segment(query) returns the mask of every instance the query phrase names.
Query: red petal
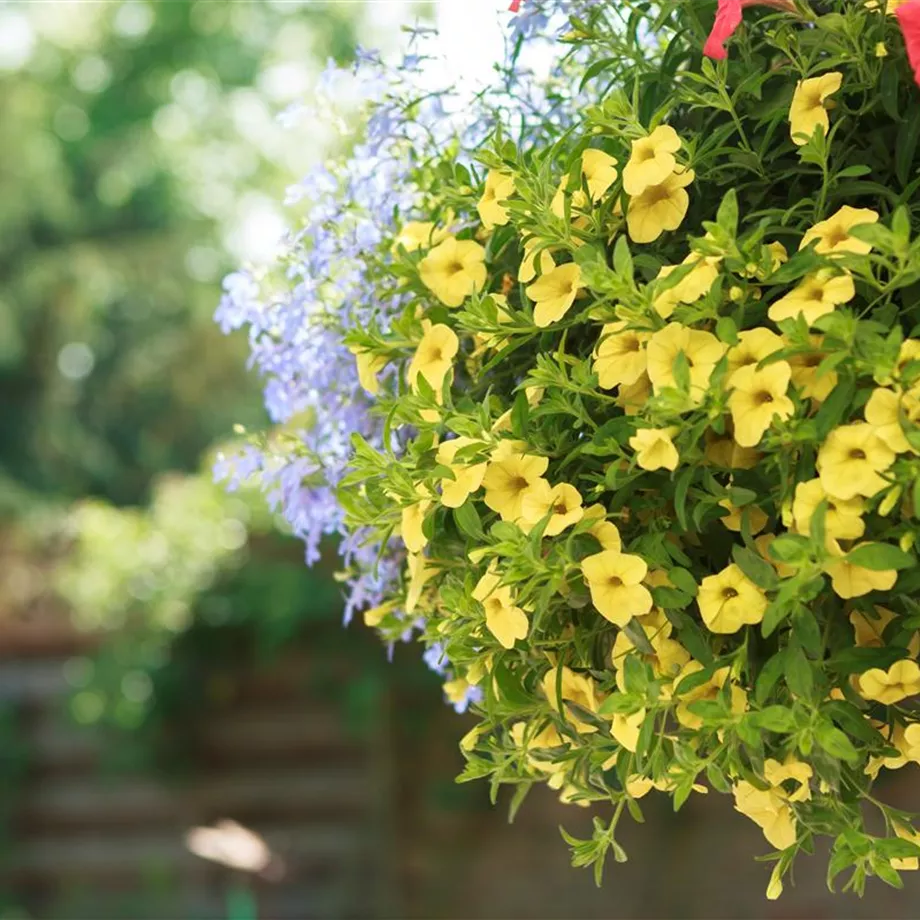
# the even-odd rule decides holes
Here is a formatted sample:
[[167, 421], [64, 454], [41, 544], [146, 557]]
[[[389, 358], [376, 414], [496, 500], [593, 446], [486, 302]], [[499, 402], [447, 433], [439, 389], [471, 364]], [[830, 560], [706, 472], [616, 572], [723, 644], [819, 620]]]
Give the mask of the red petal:
[[520, 11], [521, 0], [512, 0], [512, 1], [509, 7], [509, 11], [516, 13]]
[[920, 0], [911, 0], [901, 5], [895, 12], [903, 35], [910, 64], [914, 73], [915, 81], [920, 86]]
[[703, 50], [705, 56], [715, 59], [723, 59], [727, 57], [727, 52], [724, 46], [726, 41], [730, 38], [742, 21], [742, 0], [719, 0], [714, 24], [705, 44]]

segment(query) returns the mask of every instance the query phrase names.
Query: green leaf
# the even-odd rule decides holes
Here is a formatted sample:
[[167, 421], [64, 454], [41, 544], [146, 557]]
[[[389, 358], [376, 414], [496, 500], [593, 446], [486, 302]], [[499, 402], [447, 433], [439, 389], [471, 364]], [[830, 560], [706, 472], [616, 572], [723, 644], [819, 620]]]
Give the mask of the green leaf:
[[912, 555], [903, 551], [898, 547], [890, 544], [880, 543], [866, 543], [850, 551], [845, 558], [850, 563], [857, 566], [875, 571], [899, 570], [909, 568], [917, 562]]
[[840, 379], [815, 416], [814, 421], [818, 440], [823, 441], [832, 429], [840, 423], [849, 408], [856, 390], [856, 384], [850, 377]]
[[820, 627], [814, 615], [810, 609], [798, 604], [792, 615], [792, 632], [798, 642], [805, 651], [816, 659], [821, 655], [823, 646]]
[[453, 510], [453, 516], [459, 530], [466, 536], [478, 542], [483, 542], [486, 538], [479, 515], [474, 502], [468, 500], [460, 507]]
[[856, 673], [861, 673], [872, 668], [879, 668], [887, 670], [894, 662], [909, 657], [907, 649], [900, 647], [887, 646], [879, 648], [860, 648], [854, 647], [845, 649], [828, 658], [825, 663], [828, 669], [840, 675], [846, 675]]
[[778, 597], [770, 602], [765, 610], [764, 617], [761, 624], [761, 632], [765, 639], [769, 637], [784, 620], [791, 614], [795, 604], [787, 599], [783, 599]]
[[723, 316], [718, 319], [716, 326], [716, 336], [724, 343], [730, 345], [736, 345], [738, 341], [738, 329], [734, 320], [731, 317]]
[[776, 588], [778, 582], [778, 578], [774, 569], [768, 562], [752, 551], [740, 546], [734, 546], [732, 552], [732, 558], [749, 580], [759, 587], [765, 590], [772, 590]]
[[803, 699], [809, 699], [814, 691], [814, 678], [812, 665], [801, 648], [797, 645], [790, 645], [786, 651], [786, 665], [785, 672], [787, 685], [792, 692]]
[[835, 758], [853, 762], [859, 760], [859, 754], [846, 734], [826, 719], [820, 719], [815, 728], [815, 736], [818, 743], [825, 751]]
[[792, 563], [804, 561], [808, 558], [811, 548], [809, 539], [801, 535], [785, 533], [779, 536], [769, 545], [768, 552], [771, 557], [778, 561]]
[[693, 600], [693, 596], [675, 588], [664, 586], [653, 587], [651, 591], [655, 604], [660, 607], [667, 609], [683, 609], [689, 605]]
[[748, 719], [759, 728], [779, 733], [787, 733], [793, 731], [797, 724], [793, 713], [790, 709], [777, 705], [772, 705], [758, 712], [749, 713]]
[[724, 196], [717, 212], [716, 221], [733, 239], [737, 234], [737, 230], [739, 215], [737, 196], [735, 189], [731, 188]]
[[528, 431], [529, 407], [526, 393], [523, 389], [516, 394], [512, 409], [511, 418], [512, 430], [515, 436], [520, 439], [526, 439]]
[[756, 679], [754, 689], [755, 702], [762, 704], [768, 697], [781, 676], [785, 668], [785, 650], [781, 650], [766, 661]]
[[614, 269], [617, 274], [628, 278], [632, 278], [634, 273], [633, 261], [625, 235], [621, 235], [618, 239], [614, 247], [613, 260]]
[[689, 529], [686, 508], [686, 500], [690, 485], [694, 475], [693, 467], [687, 466], [678, 477], [676, 482], [674, 504], [675, 502], [675, 511], [681, 528], [685, 531]]
[[502, 700], [516, 707], [529, 707], [532, 703], [531, 695], [527, 693], [520, 681], [510, 670], [502, 660], [493, 667], [492, 674], [498, 686]]
[[696, 596], [698, 592], [698, 587], [692, 575], [685, 569], [679, 567], [669, 570], [668, 575], [669, 580], [676, 588], [692, 597]]

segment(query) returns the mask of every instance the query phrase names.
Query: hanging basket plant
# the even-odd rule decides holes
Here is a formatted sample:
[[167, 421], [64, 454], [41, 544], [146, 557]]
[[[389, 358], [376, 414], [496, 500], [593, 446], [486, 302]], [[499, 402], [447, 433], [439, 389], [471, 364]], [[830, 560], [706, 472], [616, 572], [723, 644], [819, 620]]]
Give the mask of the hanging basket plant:
[[[850, 868], [847, 886], [861, 892], [869, 875], [898, 886], [900, 870], [917, 869], [920, 839], [910, 817], [871, 794], [877, 774], [920, 761], [920, 568], [914, 551], [920, 510], [920, 98], [911, 64], [920, 65], [920, 3], [912, 2], [580, 2], [561, 39], [559, 65], [538, 85], [517, 61], [502, 92], [481, 94], [463, 118], [445, 116], [446, 94], [409, 92], [425, 72], [414, 57], [381, 91], [353, 159], [329, 176], [326, 194], [293, 244], [283, 282], [235, 277], [221, 311], [227, 325], [252, 324], [255, 356], [269, 377], [269, 404], [285, 432], [249, 456], [311, 547], [326, 532], [341, 533], [351, 605], [391, 643], [416, 636], [458, 708], [471, 707], [480, 721], [460, 742], [468, 762], [464, 776], [515, 786], [514, 809], [534, 783], [548, 783], [568, 803], [608, 808], [590, 840], [571, 840], [575, 865], [603, 866], [625, 810], [638, 817], [645, 795], [725, 794], [762, 829], [774, 867], [767, 894], [775, 898], [797, 855], [822, 835], [832, 838], [829, 880]], [[549, 13], [548, 4], [522, 3], [517, 28]], [[881, 813], [883, 834], [865, 830], [866, 806]]]

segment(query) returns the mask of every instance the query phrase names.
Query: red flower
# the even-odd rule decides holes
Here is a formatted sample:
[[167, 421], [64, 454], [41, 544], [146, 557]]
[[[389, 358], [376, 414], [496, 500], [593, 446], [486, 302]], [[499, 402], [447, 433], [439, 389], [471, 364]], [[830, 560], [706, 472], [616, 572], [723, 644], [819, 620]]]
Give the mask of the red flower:
[[915, 82], [920, 86], [920, 0], [909, 0], [897, 8], [895, 12], [903, 35], [910, 64], [913, 70]]
[[512, 1], [509, 7], [509, 11], [516, 13], [520, 11], [521, 0], [512, 0]]
[[703, 53], [708, 57], [716, 59], [723, 59], [727, 57], [725, 43], [734, 33], [742, 21], [742, 11], [745, 7], [757, 4], [765, 5], [794, 12], [795, 8], [789, 0], [718, 0], [718, 7], [713, 27], [703, 49]]

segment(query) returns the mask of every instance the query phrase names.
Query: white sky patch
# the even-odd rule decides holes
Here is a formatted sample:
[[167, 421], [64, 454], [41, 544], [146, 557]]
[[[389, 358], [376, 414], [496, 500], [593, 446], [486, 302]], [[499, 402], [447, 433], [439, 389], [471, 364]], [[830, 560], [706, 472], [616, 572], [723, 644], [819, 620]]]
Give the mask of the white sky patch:
[[35, 44], [35, 34], [29, 22], [25, 16], [13, 10], [5, 10], [0, 13], [0, 70], [15, 71], [22, 67], [30, 60]]

